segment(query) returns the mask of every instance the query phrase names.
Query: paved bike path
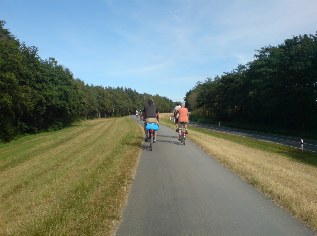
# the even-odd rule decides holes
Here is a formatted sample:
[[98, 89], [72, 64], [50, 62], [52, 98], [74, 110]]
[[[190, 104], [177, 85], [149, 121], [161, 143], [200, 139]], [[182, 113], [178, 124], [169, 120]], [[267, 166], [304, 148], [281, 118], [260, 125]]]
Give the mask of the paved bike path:
[[314, 235], [311, 231], [297, 220], [278, 207], [266, 197], [211, 157], [207, 155], [196, 145], [188, 141], [185, 146], [179, 144], [175, 130], [162, 126], [157, 137], [158, 141], [154, 144], [153, 151], [143, 150], [128, 200], [127, 205], [123, 213], [123, 219], [118, 228], [116, 235], [152, 235], [236, 235]]

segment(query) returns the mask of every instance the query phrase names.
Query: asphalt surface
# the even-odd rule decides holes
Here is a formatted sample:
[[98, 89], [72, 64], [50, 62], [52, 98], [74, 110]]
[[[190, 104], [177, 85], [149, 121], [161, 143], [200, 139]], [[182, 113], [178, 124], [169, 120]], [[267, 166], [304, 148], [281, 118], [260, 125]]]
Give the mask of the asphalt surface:
[[[302, 137], [292, 137], [288, 136], [276, 135], [265, 133], [255, 132], [225, 127], [207, 124], [203, 124], [195, 122], [191, 122], [190, 125], [193, 126], [214, 130], [221, 132], [237, 135], [265, 141], [281, 144], [283, 145], [292, 147], [298, 149], [302, 149], [301, 142]], [[317, 141], [315, 140], [307, 139], [303, 139], [303, 150], [304, 150], [312, 152], [317, 152]]]
[[169, 235], [173, 236], [182, 235], [278, 235], [296, 236], [301, 235], [315, 235], [312, 231], [284, 210], [278, 207], [256, 189], [248, 184], [214, 159], [203, 152], [199, 147], [187, 140], [186, 146], [179, 144], [176, 131], [161, 125], [153, 151], [148, 150], [148, 143], [143, 144], [144, 149], [141, 155], [134, 182], [132, 185], [126, 208], [123, 213], [123, 218], [115, 235], [119, 236], [134, 235]]

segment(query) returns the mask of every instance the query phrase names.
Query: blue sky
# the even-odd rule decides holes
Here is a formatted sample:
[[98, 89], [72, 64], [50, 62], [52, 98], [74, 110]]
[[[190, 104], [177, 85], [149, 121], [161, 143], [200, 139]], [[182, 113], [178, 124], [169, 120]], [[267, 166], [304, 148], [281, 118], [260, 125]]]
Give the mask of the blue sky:
[[169, 98], [175, 101], [182, 101], [186, 93], [199, 81], [203, 82], [207, 77], [214, 77], [233, 70], [240, 64], [245, 64], [252, 60], [255, 52], [265, 46], [276, 46], [288, 38], [302, 34], [315, 34], [317, 30], [317, 0], [150, 0], [0, 0], [0, 19], [6, 21], [5, 27], [19, 40], [29, 46], [37, 46], [41, 59], [47, 59], [52, 56], [62, 65], [70, 69], [75, 78], [79, 78], [88, 84], [115, 87], [125, 87], [134, 89], [140, 93], [158, 94]]

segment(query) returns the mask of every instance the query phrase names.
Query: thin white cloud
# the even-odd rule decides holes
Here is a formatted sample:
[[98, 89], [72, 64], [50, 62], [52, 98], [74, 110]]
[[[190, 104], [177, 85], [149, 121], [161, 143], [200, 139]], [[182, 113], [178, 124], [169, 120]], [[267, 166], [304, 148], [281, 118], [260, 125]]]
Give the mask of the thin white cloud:
[[158, 73], [163, 71], [167, 69], [170, 65], [170, 61], [163, 61], [165, 62], [160, 62], [162, 63], [148, 65], [144, 64], [143, 67], [131, 68], [117, 73], [122, 74], [140, 74], [147, 73], [145, 74], [154, 73]]

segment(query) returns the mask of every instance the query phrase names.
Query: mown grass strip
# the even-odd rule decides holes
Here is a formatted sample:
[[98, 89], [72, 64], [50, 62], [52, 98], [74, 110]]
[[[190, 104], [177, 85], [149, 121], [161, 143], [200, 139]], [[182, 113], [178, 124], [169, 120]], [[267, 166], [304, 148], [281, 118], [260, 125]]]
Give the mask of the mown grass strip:
[[206, 129], [203, 128], [191, 127], [191, 129], [201, 133], [207, 134], [217, 138], [224, 139], [235, 143], [254, 148], [273, 153], [277, 153], [289, 158], [305, 163], [312, 165], [317, 166], [317, 154], [312, 152], [306, 151], [300, 151], [302, 150], [271, 142], [262, 141], [246, 137], [229, 134]]
[[133, 175], [141, 149], [140, 144], [142, 140], [142, 132], [139, 126], [129, 118], [102, 119], [83, 122], [73, 127], [59, 131], [25, 137], [8, 144], [0, 145], [0, 234], [16, 235], [110, 235], [115, 228], [120, 218], [121, 210], [125, 202], [128, 188]]
[[[217, 132], [205, 129], [189, 127], [189, 133], [188, 138], [197, 144], [209, 154], [234, 171], [248, 182], [255, 186], [282, 207], [286, 209], [295, 216], [311, 227], [313, 230], [317, 231], [317, 154], [298, 150], [280, 145], [244, 137]], [[169, 120], [169, 114], [161, 114], [161, 123], [173, 128], [176, 126]]]

